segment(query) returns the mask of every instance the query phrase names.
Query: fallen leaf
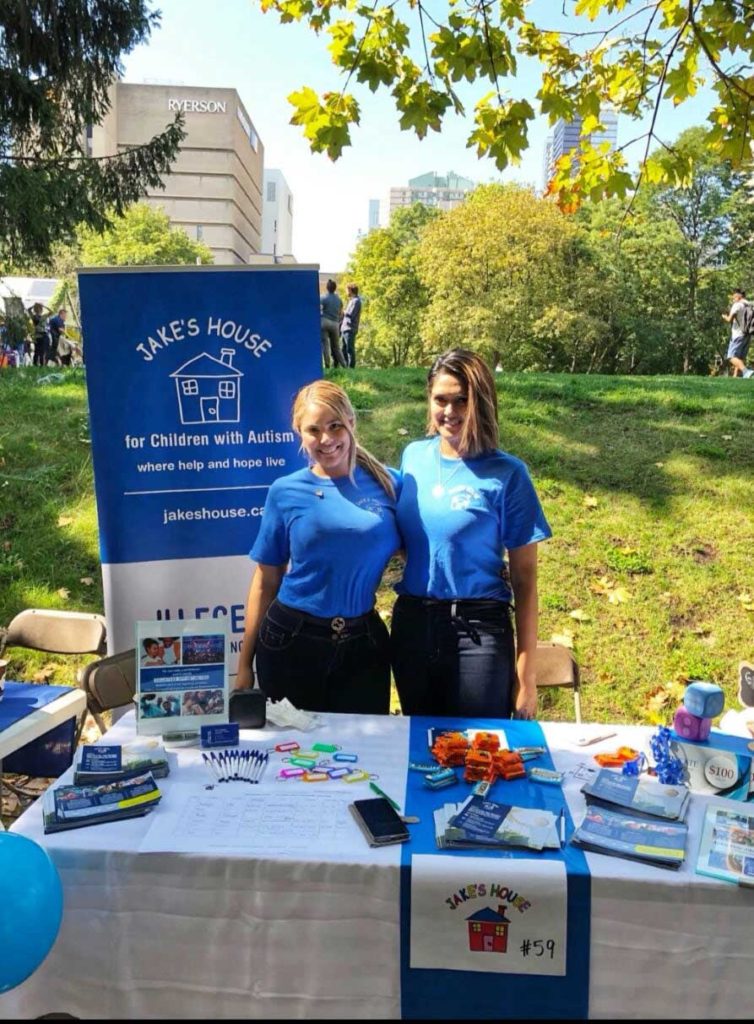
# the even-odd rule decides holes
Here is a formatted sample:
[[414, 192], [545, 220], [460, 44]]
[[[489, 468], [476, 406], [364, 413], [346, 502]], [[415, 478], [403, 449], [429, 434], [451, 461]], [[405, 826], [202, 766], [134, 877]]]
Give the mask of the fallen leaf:
[[80, 582], [86, 586], [91, 586], [94, 582], [93, 578], [88, 576], [80, 579]]
[[55, 667], [49, 664], [44, 666], [33, 675], [33, 681], [36, 682], [43, 683], [50, 679], [54, 675]]
[[580, 607], [570, 612], [570, 617], [578, 621], [583, 622], [591, 621], [591, 616], [583, 611]]
[[598, 501], [594, 496], [586, 495], [583, 500], [583, 505], [588, 508], [596, 508], [598, 505]]
[[725, 435], [721, 435], [723, 440], [729, 441], [733, 439], [732, 435], [723, 434]]
[[552, 635], [549, 642], [572, 649], [574, 645], [572, 632], [569, 630], [565, 630], [561, 633]]
[[608, 594], [608, 601], [613, 604], [624, 603], [629, 600], [631, 595], [625, 588], [617, 587]]
[[11, 550], [12, 544], [10, 541], [6, 541], [4, 542], [3, 543], [3, 549], [7, 551]]
[[663, 691], [659, 691], [648, 700], [648, 709], [650, 713], [657, 715], [662, 712], [669, 702], [670, 698], [669, 694]]
[[614, 588], [614, 583], [607, 576], [603, 576], [598, 579], [591, 582], [590, 589], [597, 594], [608, 595]]
[[404, 436], [408, 435], [409, 431], [405, 428], [400, 428], [396, 431], [399, 435]]
[[69, 525], [74, 522], [73, 517], [61, 515], [58, 517], [57, 524], [58, 526], [63, 527]]
[[743, 592], [738, 595], [737, 600], [743, 604], [753, 603], [754, 599], [754, 596], [747, 592]]
[[659, 461], [661, 462], [655, 462], [654, 466], [655, 465], [658, 468], [663, 468], [665, 464], [666, 463]]
[[70, 592], [67, 588], [63, 587], [58, 589], [56, 593], [61, 599], [66, 600], [70, 597]]

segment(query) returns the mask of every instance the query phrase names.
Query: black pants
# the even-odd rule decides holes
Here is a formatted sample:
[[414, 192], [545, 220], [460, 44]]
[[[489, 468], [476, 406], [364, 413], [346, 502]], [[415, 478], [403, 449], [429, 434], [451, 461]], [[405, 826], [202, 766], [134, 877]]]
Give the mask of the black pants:
[[47, 364], [49, 345], [49, 340], [47, 335], [34, 337], [34, 346], [33, 365], [44, 366]]
[[393, 669], [403, 712], [408, 715], [482, 717], [509, 717], [512, 709], [512, 694], [515, 677], [515, 644], [510, 605], [503, 601], [481, 600], [438, 601], [399, 596], [393, 611], [391, 645]]
[[256, 649], [256, 669], [259, 685], [269, 698], [276, 700], [286, 697], [297, 707], [312, 711], [383, 714], [389, 713], [390, 689], [389, 638], [386, 627], [375, 611], [355, 619], [324, 619], [305, 614], [275, 600], [270, 606], [261, 624]]

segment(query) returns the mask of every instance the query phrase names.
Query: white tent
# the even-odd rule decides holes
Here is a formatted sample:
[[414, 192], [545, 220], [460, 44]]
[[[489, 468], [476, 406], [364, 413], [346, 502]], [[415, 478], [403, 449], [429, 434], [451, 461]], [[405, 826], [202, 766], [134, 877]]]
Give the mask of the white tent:
[[58, 284], [58, 279], [37, 278], [29, 277], [11, 277], [0, 277], [0, 299], [3, 303], [7, 297], [17, 297], [21, 299], [26, 309], [37, 301], [45, 306], [49, 306], [53, 295]]

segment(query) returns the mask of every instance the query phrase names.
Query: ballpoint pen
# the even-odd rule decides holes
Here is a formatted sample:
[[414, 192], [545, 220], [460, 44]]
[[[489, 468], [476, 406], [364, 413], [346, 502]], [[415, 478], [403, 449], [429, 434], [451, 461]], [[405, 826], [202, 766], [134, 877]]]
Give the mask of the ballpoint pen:
[[378, 795], [386, 799], [395, 810], [400, 813], [400, 805], [397, 803], [390, 797], [378, 786], [374, 782], [370, 781], [369, 784], [369, 788]]
[[559, 825], [560, 829], [560, 843], [561, 849], [565, 844], [565, 819], [564, 810], [561, 808], [560, 815]]

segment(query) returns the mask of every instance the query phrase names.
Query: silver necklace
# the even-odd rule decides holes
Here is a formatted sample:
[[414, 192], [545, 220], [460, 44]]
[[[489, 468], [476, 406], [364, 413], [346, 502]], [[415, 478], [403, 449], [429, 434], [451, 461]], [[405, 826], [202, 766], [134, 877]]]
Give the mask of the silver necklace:
[[456, 464], [443, 482], [442, 469], [442, 456], [439, 442], [436, 450], [437, 466], [437, 483], [432, 489], [432, 494], [434, 498], [439, 499], [445, 495], [448, 483], [456, 472], [463, 466], [463, 460], [459, 457]]

